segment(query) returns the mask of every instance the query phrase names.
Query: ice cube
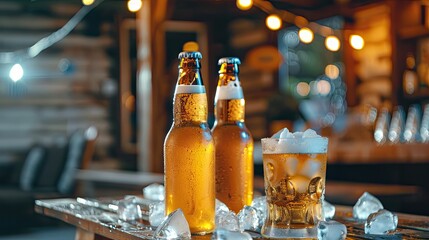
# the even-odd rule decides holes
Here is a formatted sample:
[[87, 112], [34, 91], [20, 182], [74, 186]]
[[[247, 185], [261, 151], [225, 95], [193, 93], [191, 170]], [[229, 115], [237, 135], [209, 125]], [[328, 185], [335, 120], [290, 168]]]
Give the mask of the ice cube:
[[137, 197], [133, 196], [127, 196], [123, 199], [118, 201], [117, 204], [118, 208], [117, 212], [120, 219], [124, 221], [131, 221], [142, 218], [142, 212], [140, 207], [137, 203]]
[[250, 234], [246, 232], [229, 231], [229, 230], [221, 228], [217, 228], [214, 232], [211, 238], [211, 240], [251, 240], [252, 238]]
[[365, 223], [365, 233], [368, 234], [385, 234], [396, 229], [398, 223], [398, 219], [397, 215], [391, 212], [384, 209], [380, 209], [379, 211], [374, 213], [370, 214]]
[[318, 239], [321, 240], [342, 240], [346, 238], [347, 232], [346, 226], [343, 224], [333, 220], [329, 220], [331, 221], [323, 221], [319, 222], [318, 229]]
[[228, 212], [229, 210], [229, 208], [221, 201], [217, 199], [216, 198], [215, 204], [216, 208], [215, 206], [216, 215], [219, 212], [223, 211]]
[[354, 206], [353, 209], [353, 217], [360, 220], [366, 220], [370, 214], [379, 211], [377, 210], [383, 209], [383, 205], [382, 204], [376, 197], [367, 192], [365, 192], [358, 200]]
[[310, 179], [304, 176], [298, 175], [291, 177], [289, 181], [291, 183], [295, 193], [306, 193], [310, 182]]
[[288, 158], [285, 163], [285, 170], [288, 175], [291, 176], [295, 175], [298, 165], [299, 162], [297, 158]]
[[159, 225], [154, 234], [154, 238], [157, 239], [191, 239], [191, 235], [189, 225], [181, 209], [180, 208], [169, 214], [165, 220]]
[[318, 137], [318, 134], [312, 129], [309, 129], [305, 130], [302, 136], [302, 138], [311, 138]]
[[257, 209], [260, 221], [259, 225], [260, 223], [261, 227], [263, 223], [264, 223], [267, 216], [267, 204], [266, 197], [264, 196], [258, 196], [253, 199], [251, 206]]
[[165, 191], [164, 186], [160, 184], [154, 183], [144, 188], [143, 191], [144, 198], [148, 199], [153, 200], [163, 201], [165, 198]]
[[306, 176], [311, 179], [312, 178], [316, 177], [321, 167], [321, 162], [316, 159], [308, 159], [304, 164], [303, 168], [301, 169], [300, 174]]
[[216, 212], [216, 227], [219, 228], [223, 228], [227, 230], [234, 231], [238, 231], [240, 230], [239, 225], [239, 221], [237, 216], [234, 212], [230, 211], [218, 211], [220, 212]]
[[303, 138], [303, 132], [294, 132], [293, 135], [294, 138], [298, 139]]
[[159, 226], [164, 219], [165, 217], [165, 203], [162, 201], [150, 205], [149, 219], [149, 223], [153, 226]]
[[288, 129], [286, 128], [284, 128], [281, 132], [279, 136], [280, 140], [281, 139], [287, 138], [288, 134], [290, 133]]
[[247, 230], [251, 230], [256, 231], [261, 228], [260, 223], [261, 223], [258, 212], [254, 207], [248, 206], [243, 206], [245, 207], [239, 211], [238, 215], [240, 230], [242, 231]]
[[323, 199], [322, 204], [323, 212], [325, 219], [332, 219], [334, 217], [335, 213], [335, 206], [328, 202], [324, 200]]

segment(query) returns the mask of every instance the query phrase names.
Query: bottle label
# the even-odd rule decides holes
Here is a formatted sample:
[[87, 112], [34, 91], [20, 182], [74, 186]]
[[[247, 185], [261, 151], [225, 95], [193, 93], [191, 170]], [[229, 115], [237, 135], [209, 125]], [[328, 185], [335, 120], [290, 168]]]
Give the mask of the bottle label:
[[229, 86], [218, 86], [217, 89], [215, 97], [215, 101], [219, 100], [236, 99], [242, 99], [243, 97], [243, 92], [241, 86], [231, 86], [227, 85]]
[[205, 93], [205, 87], [202, 85], [176, 85], [175, 94], [195, 93]]

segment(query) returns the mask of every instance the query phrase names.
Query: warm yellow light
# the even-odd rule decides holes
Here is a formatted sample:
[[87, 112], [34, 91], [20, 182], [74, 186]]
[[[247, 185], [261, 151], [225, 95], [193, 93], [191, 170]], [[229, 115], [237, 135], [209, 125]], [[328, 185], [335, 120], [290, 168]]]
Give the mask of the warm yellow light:
[[339, 74], [339, 69], [336, 65], [330, 64], [325, 67], [325, 75], [331, 79], [335, 79], [338, 78]]
[[304, 82], [299, 82], [296, 87], [296, 90], [299, 95], [304, 97], [308, 95], [310, 91], [310, 85], [308, 83]]
[[328, 36], [325, 40], [325, 45], [328, 50], [333, 51], [338, 51], [340, 47], [340, 42], [338, 38], [334, 36]]
[[331, 86], [329, 82], [325, 80], [319, 80], [316, 85], [317, 90], [319, 94], [325, 96], [329, 94], [331, 90]]
[[82, 0], [82, 3], [85, 5], [92, 5], [94, 2], [94, 0]]
[[300, 40], [304, 43], [311, 43], [313, 41], [314, 37], [314, 35], [312, 31], [308, 28], [304, 27], [305, 28], [301, 28], [298, 33], [299, 35]]
[[241, 10], [246, 10], [250, 9], [253, 5], [253, 0], [237, 0], [236, 3], [237, 7]]
[[359, 50], [363, 48], [364, 46], [364, 39], [359, 35], [351, 35], [349, 39], [350, 43], [350, 44], [354, 49]]
[[129, 11], [133, 12], [137, 12], [142, 6], [142, 1], [140, 0], [129, 0], [128, 3], [128, 7]]
[[275, 14], [270, 14], [266, 19], [266, 26], [271, 30], [278, 30], [280, 29], [282, 25], [282, 21], [279, 16]]

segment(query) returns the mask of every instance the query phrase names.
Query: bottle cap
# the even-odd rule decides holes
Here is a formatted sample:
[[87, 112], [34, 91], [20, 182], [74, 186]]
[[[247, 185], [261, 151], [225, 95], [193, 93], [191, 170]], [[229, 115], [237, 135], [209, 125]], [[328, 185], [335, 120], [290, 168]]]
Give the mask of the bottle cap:
[[192, 52], [183, 52], [179, 53], [178, 58], [178, 59], [187, 58], [202, 59], [202, 54], [200, 52], [194, 51]]
[[226, 57], [219, 59], [218, 64], [219, 65], [224, 64], [222, 63], [232, 64], [236, 64], [240, 65], [241, 63], [240, 59], [236, 57]]

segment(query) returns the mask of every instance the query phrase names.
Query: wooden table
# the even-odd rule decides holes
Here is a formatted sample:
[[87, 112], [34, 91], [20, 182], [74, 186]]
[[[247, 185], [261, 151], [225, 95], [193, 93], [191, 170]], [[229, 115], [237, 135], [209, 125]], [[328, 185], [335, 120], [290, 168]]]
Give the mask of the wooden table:
[[[79, 203], [74, 199], [52, 199], [50, 200], [37, 200], [35, 204], [35, 210], [39, 213], [51, 217], [59, 219], [76, 227], [76, 240], [99, 240], [106, 239], [123, 240], [127, 239], [132, 240], [151, 239], [151, 226], [147, 225], [147, 221], [121, 224], [120, 223], [114, 224], [96, 220], [96, 216], [108, 213], [108, 211], [93, 207], [90, 207]], [[344, 223], [347, 227], [348, 232], [347, 239], [429, 239], [429, 217], [405, 214], [398, 214], [399, 222], [395, 234], [382, 238], [380, 236], [364, 234], [363, 223], [352, 220], [351, 207], [341, 206], [336, 206], [335, 220]], [[210, 239], [210, 235], [204, 236], [193, 236], [193, 239]], [[261, 239], [261, 235], [257, 233], [251, 232], [253, 239]], [[82, 207], [78, 212], [75, 207]]]

